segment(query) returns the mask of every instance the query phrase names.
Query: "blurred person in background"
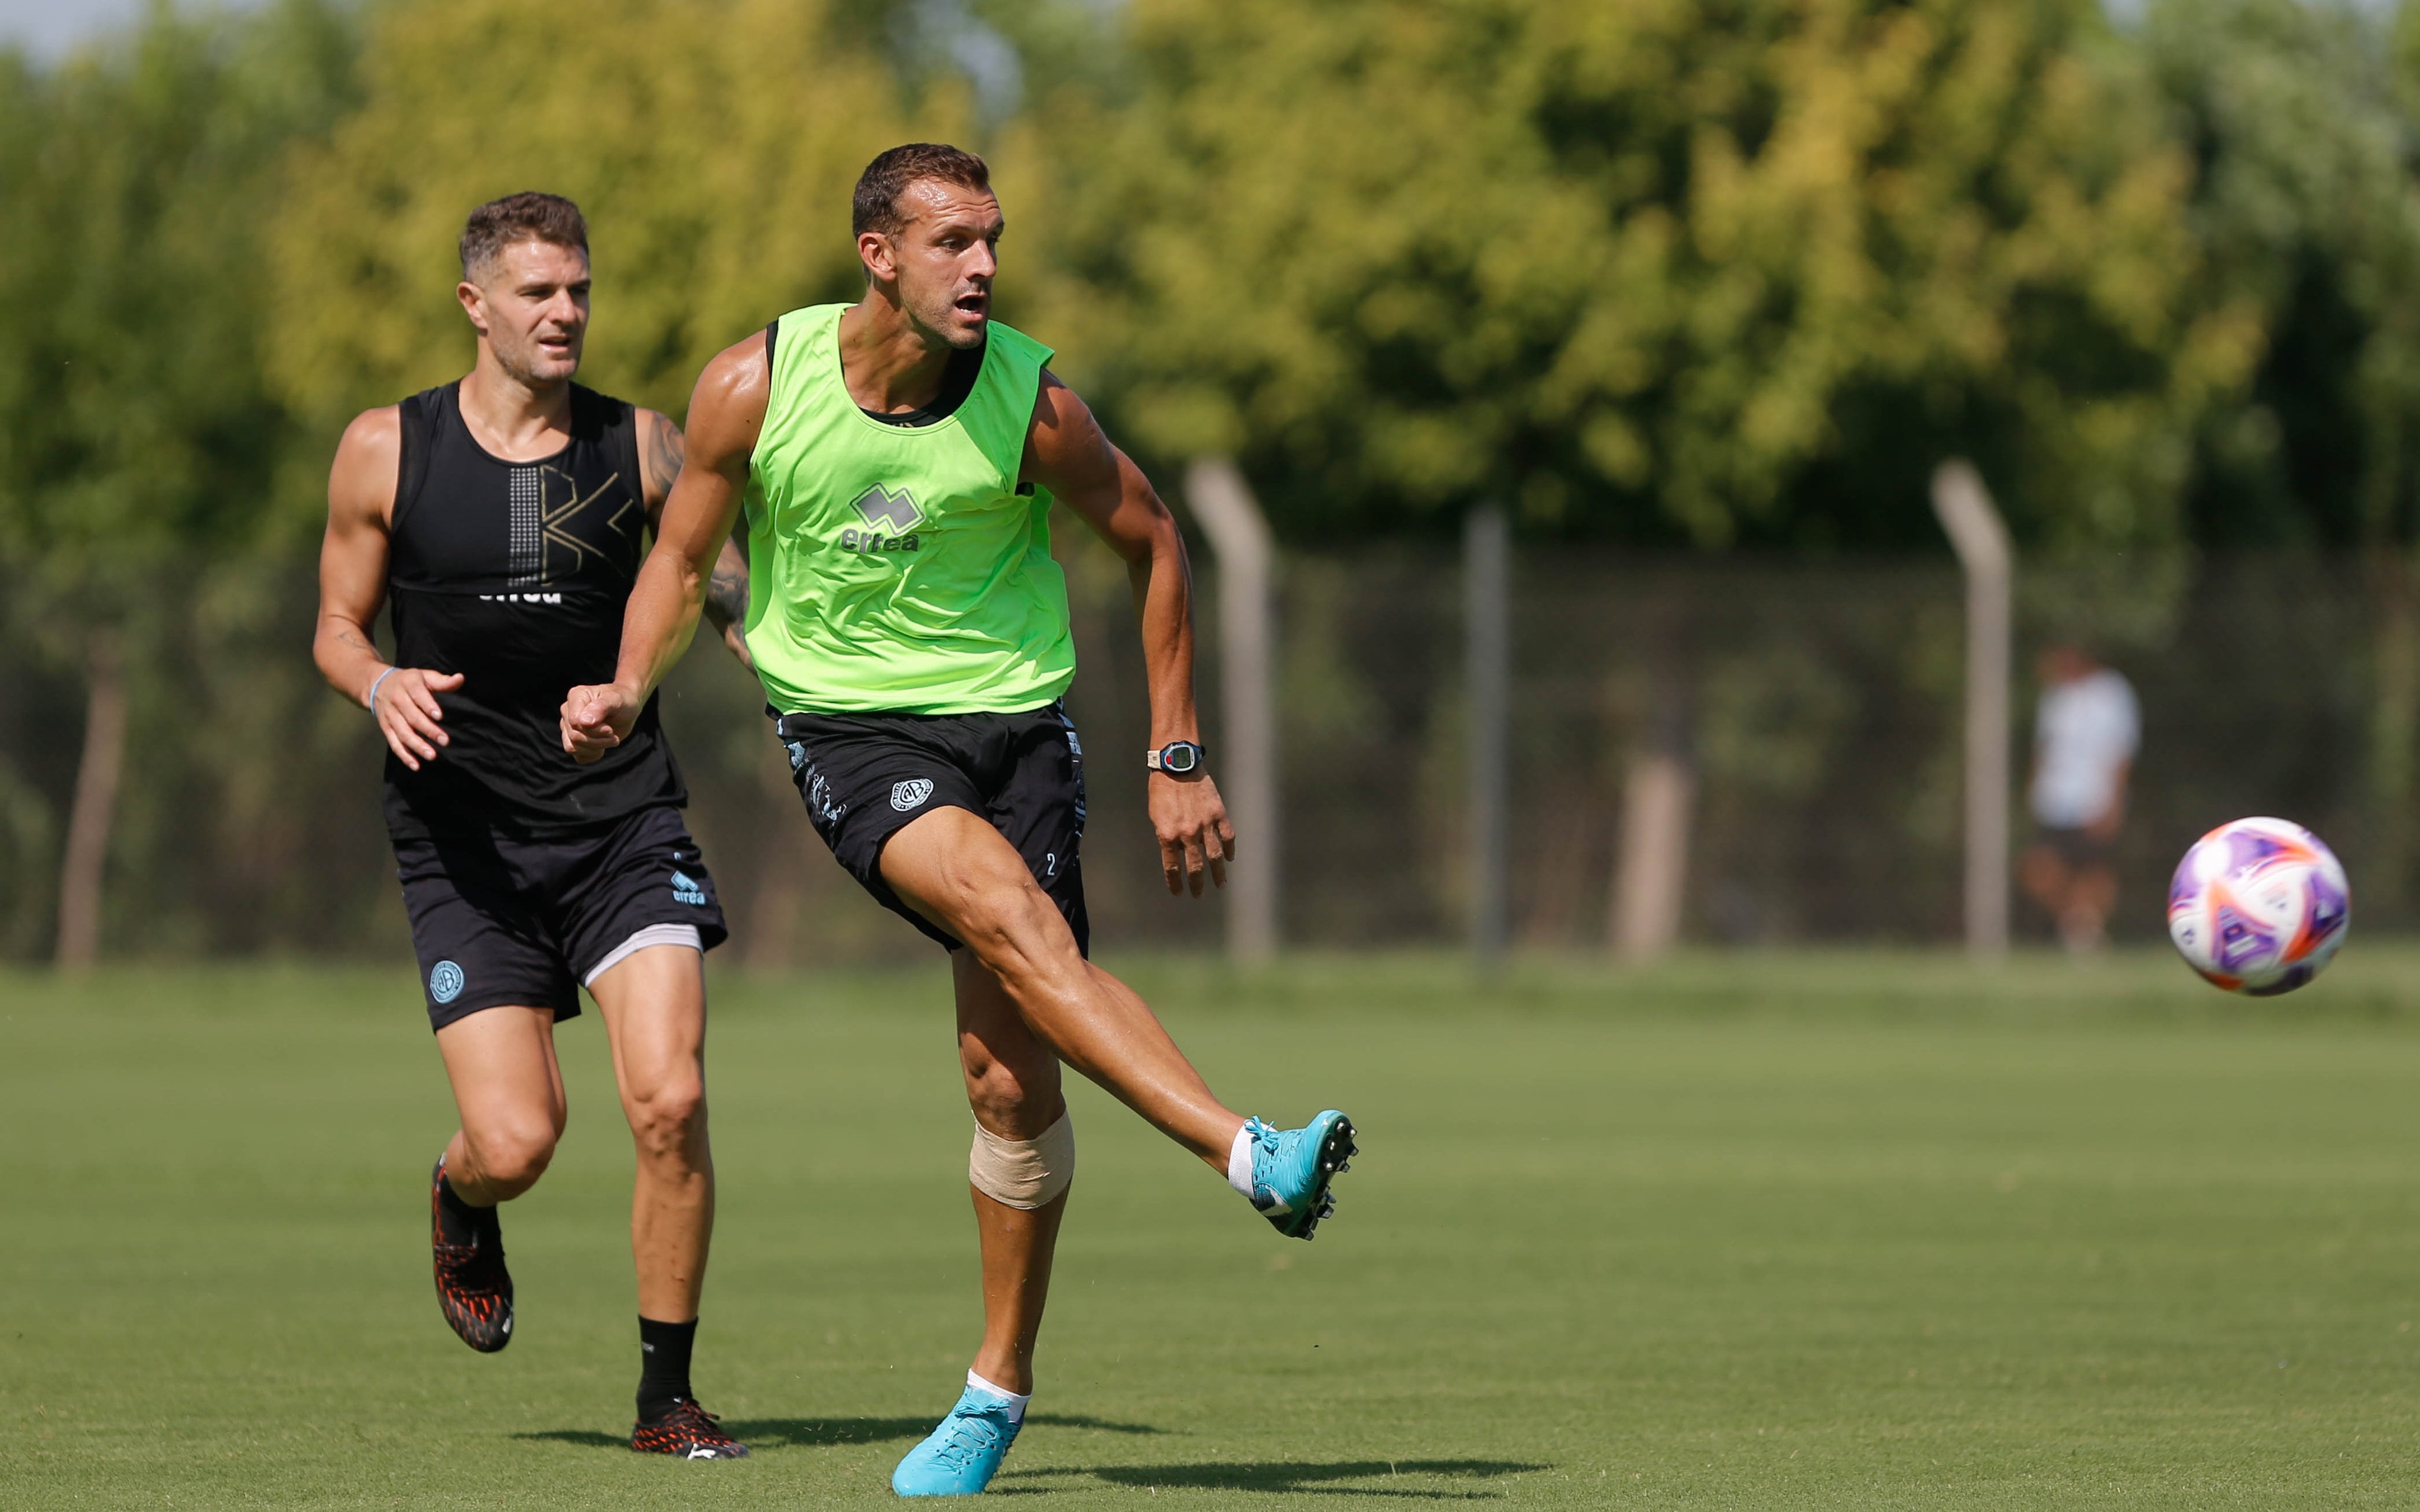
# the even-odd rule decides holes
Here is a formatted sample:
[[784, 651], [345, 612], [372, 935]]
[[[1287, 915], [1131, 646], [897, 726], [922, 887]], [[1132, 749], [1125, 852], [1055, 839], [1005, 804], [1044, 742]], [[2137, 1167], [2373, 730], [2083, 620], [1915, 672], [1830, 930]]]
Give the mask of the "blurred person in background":
[[[424, 983], [427, 1011], [462, 1120], [431, 1174], [431, 1247], [442, 1315], [470, 1347], [489, 1353], [511, 1342], [515, 1303], [496, 1209], [533, 1187], [550, 1163], [568, 1111], [552, 1034], [589, 990], [603, 1014], [622, 1102], [638, 1150], [631, 1224], [643, 1360], [631, 1448], [700, 1460], [746, 1455], [694, 1402], [689, 1370], [716, 1199], [705, 1102], [703, 954], [727, 933], [711, 880], [680, 813], [688, 796], [651, 700], [611, 758], [583, 765], [562, 754], [554, 728], [563, 686], [612, 673], [629, 585], [683, 459], [683, 436], [668, 418], [574, 384], [589, 318], [591, 279], [584, 218], [568, 199], [523, 193], [477, 208], [461, 236], [458, 299], [476, 334], [476, 364], [466, 378], [358, 416], [342, 438], [332, 471], [315, 659], [333, 687], [368, 710], [388, 745], [383, 806]], [[726, 626], [745, 608], [745, 563], [726, 542], [706, 611]], [[382, 604], [392, 607], [395, 664], [377, 652], [370, 628]]]
[[2101, 664], [2073, 640], [2046, 647], [2038, 662], [2039, 698], [2029, 802], [2038, 835], [2020, 860], [2020, 879], [2027, 893], [2048, 912], [2067, 950], [2082, 955], [2106, 944], [2106, 923], [2118, 895], [2114, 853], [2125, 813], [2128, 781], [2140, 739], [2140, 714], [2135, 692], [2122, 673]]
[[1091, 963], [1079, 850], [1085, 813], [1084, 751], [1061, 701], [1076, 672], [1065, 581], [1049, 550], [1048, 514], [1063, 503], [1126, 562], [1148, 669], [1152, 748], [1139, 760], [1170, 891], [1219, 884], [1235, 838], [1198, 740], [1187, 561], [1175, 521], [1148, 481], [1047, 366], [1051, 350], [989, 316], [1002, 215], [982, 159], [945, 145], [911, 144], [878, 155], [858, 180], [851, 214], [865, 283], [861, 301], [795, 310], [715, 357], [697, 382], [687, 465], [630, 601], [620, 667], [611, 685], [570, 687], [562, 706], [562, 747], [586, 760], [613, 757], [693, 629], [718, 550], [745, 505], [753, 576], [745, 635], [814, 829], [870, 895], [951, 953], [962, 1078], [975, 1121], [967, 1172], [979, 1234], [985, 1331], [956, 1405], [893, 1472], [900, 1495], [965, 1494], [985, 1489], [1020, 1429], [1033, 1387], [1033, 1357], [1076, 1154], [1060, 1073], [1063, 1058], [1225, 1179], [1283, 1235], [1308, 1240], [1332, 1205], [1328, 1185], [1354, 1151], [1351, 1122], [1330, 1108], [1301, 1128], [1281, 1131], [1222, 1105], [1140, 995]]

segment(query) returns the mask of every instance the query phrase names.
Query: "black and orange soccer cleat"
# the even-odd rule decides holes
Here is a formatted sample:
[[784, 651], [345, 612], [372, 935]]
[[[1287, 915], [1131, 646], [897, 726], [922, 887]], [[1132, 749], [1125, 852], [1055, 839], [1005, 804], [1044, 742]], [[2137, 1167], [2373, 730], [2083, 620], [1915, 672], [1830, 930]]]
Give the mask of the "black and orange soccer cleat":
[[706, 1412], [692, 1400], [679, 1399], [657, 1421], [635, 1424], [629, 1445], [634, 1452], [659, 1454], [690, 1460], [736, 1459], [748, 1457], [749, 1449], [720, 1428], [716, 1415]]
[[463, 1204], [448, 1186], [442, 1156], [433, 1174], [430, 1197], [432, 1249], [436, 1288], [445, 1321], [467, 1345], [482, 1352], [498, 1352], [510, 1342], [513, 1324], [514, 1286], [505, 1266], [500, 1226], [494, 1208], [479, 1209]]

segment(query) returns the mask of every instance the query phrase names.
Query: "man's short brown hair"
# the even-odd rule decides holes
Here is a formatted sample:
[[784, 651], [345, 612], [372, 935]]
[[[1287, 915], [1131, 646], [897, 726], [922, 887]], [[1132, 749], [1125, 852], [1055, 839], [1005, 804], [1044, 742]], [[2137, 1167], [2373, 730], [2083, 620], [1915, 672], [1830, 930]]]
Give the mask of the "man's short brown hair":
[[988, 167], [981, 157], [944, 144], [910, 143], [883, 151], [865, 168], [855, 187], [852, 208], [852, 236], [871, 231], [896, 237], [908, 224], [898, 208], [899, 198], [911, 184], [921, 180], [935, 180], [970, 190], [989, 193]]
[[489, 202], [473, 210], [461, 236], [458, 247], [463, 279], [473, 282], [490, 268], [504, 248], [522, 240], [536, 240], [580, 251], [585, 256], [588, 251], [586, 220], [575, 203], [559, 195], [525, 191]]

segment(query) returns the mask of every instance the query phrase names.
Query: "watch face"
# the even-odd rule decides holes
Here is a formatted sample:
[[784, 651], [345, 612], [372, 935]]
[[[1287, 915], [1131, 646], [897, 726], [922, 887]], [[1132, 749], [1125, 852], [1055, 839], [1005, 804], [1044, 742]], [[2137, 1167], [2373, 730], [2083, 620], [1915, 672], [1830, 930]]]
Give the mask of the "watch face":
[[1172, 773], [1189, 773], [1200, 764], [1200, 748], [1188, 744], [1175, 743], [1165, 748], [1162, 754], [1163, 769]]

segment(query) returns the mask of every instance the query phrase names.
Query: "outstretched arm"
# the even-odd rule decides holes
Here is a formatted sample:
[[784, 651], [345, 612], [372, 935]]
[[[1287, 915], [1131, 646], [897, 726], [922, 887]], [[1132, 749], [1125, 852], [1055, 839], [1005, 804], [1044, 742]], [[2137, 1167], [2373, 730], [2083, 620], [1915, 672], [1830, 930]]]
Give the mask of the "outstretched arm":
[[320, 564], [320, 602], [313, 649], [315, 662], [334, 688], [371, 711], [388, 746], [408, 767], [415, 771], [448, 743], [436, 693], [460, 687], [463, 675], [389, 666], [375, 646], [370, 628], [383, 601], [389, 563], [389, 530], [399, 469], [401, 433], [398, 410], [389, 407], [362, 413], [348, 428], [337, 449], [329, 485], [330, 509]]
[[[715, 561], [703, 608], [704, 616], [743, 667], [752, 670], [752, 660], [742, 639], [749, 593], [746, 557], [736, 537], [727, 538]], [[644, 502], [650, 529], [660, 532], [662, 512], [685, 463], [686, 444], [682, 431], [668, 416], [643, 409], [638, 414]]]
[[[1200, 738], [1194, 693], [1189, 567], [1181, 533], [1172, 517], [1140, 469], [1108, 439], [1083, 401], [1052, 375], [1045, 372], [1028, 438], [1021, 478], [1045, 487], [1077, 513], [1127, 563], [1145, 655], [1153, 748]], [[1155, 770], [1148, 775], [1148, 807], [1162, 855], [1164, 878], [1171, 891], [1202, 895], [1204, 877], [1223, 887], [1226, 862], [1234, 856], [1234, 832], [1216, 786], [1204, 770], [1181, 776]]]
[[713, 565], [725, 549], [743, 499], [748, 466], [765, 418], [769, 384], [762, 332], [716, 356], [704, 370], [692, 396], [685, 457], [663, 502], [653, 548], [644, 563], [626, 609], [620, 658], [613, 683], [571, 688], [560, 714], [563, 747], [582, 763], [594, 761], [626, 738], [650, 693], [686, 648], [707, 596]]

